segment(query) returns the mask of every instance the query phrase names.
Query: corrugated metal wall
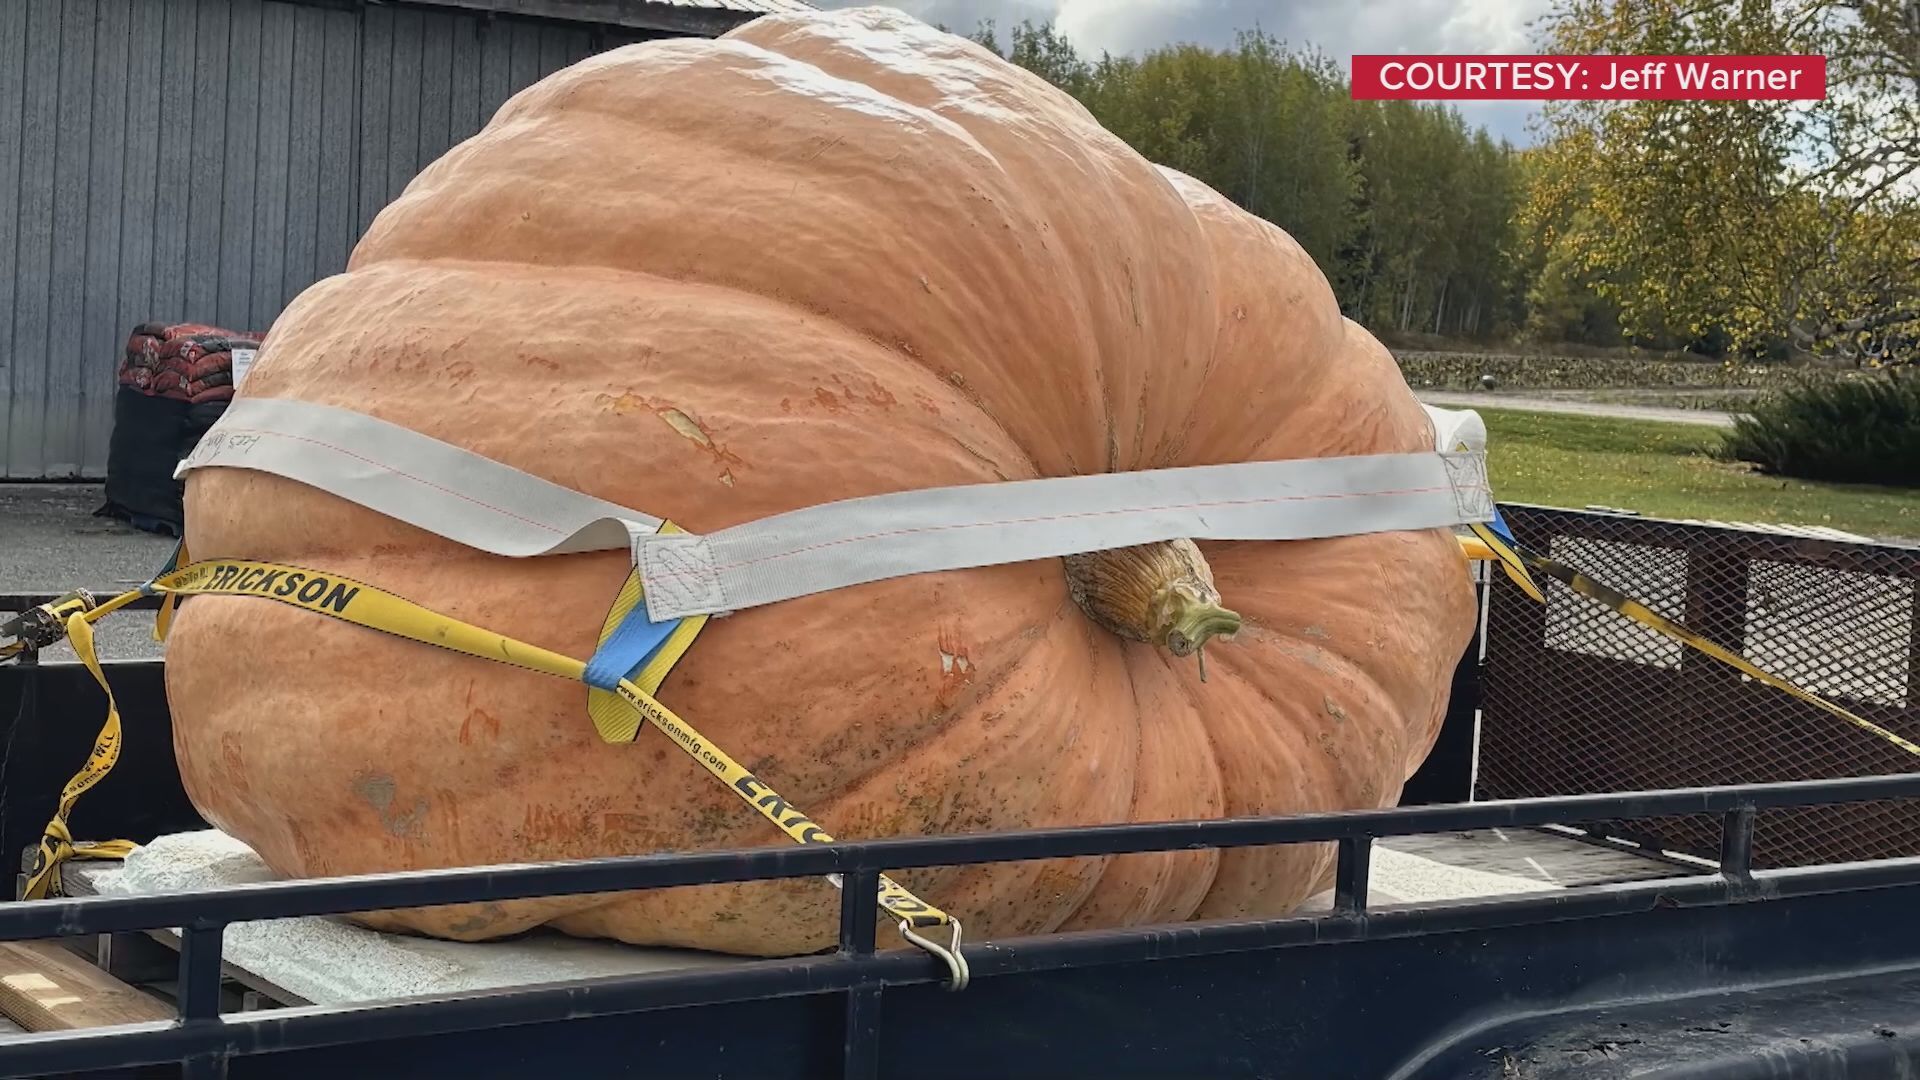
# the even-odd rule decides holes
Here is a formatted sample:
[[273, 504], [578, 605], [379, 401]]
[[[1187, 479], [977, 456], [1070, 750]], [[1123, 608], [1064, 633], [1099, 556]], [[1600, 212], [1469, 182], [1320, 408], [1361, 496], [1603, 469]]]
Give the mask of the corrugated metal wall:
[[147, 320], [208, 322], [240, 330], [264, 331], [287, 302], [314, 281], [343, 269], [351, 248], [378, 211], [427, 163], [477, 130], [513, 92], [624, 37], [598, 41], [583, 27], [380, 6], [357, 10], [258, 0], [0, 0], [0, 332], [0, 475], [10, 478], [104, 477], [112, 421], [115, 365], [131, 326]]

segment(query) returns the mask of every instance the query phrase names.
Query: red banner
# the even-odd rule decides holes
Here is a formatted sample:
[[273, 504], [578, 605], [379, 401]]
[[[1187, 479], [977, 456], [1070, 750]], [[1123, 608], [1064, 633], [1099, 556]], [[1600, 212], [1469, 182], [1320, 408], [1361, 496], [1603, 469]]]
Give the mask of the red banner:
[[1816, 100], [1826, 97], [1826, 61], [1824, 56], [1655, 56], [1401, 55], [1357, 54], [1352, 61], [1352, 97], [1357, 100], [1569, 100], [1573, 99]]

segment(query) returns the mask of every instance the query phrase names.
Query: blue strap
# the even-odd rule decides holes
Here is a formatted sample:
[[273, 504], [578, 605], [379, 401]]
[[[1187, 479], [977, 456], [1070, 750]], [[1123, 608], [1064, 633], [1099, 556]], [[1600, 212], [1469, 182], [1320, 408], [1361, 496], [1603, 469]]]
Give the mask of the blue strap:
[[1486, 523], [1488, 528], [1510, 545], [1518, 546], [1518, 543], [1500, 512], [1496, 503], [1493, 508], [1493, 516], [1491, 521]]
[[152, 595], [155, 583], [159, 578], [172, 573], [180, 569], [182, 555], [185, 549], [184, 538], [176, 540], [176, 545], [164, 564], [143, 583], [139, 588], [144, 595]]
[[636, 603], [612, 633], [599, 646], [588, 662], [582, 679], [586, 684], [604, 690], [615, 690], [620, 680], [638, 671], [664, 644], [679, 624], [677, 619], [659, 623], [648, 621], [646, 604]]

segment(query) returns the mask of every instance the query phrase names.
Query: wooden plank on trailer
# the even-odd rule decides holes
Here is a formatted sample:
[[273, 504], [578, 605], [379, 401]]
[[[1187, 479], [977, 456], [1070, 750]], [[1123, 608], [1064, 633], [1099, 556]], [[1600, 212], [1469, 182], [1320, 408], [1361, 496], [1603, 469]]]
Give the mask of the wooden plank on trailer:
[[132, 1023], [165, 1022], [174, 1018], [174, 1009], [161, 1000], [121, 981], [54, 941], [0, 942], [0, 1011], [28, 1032], [71, 1030]]

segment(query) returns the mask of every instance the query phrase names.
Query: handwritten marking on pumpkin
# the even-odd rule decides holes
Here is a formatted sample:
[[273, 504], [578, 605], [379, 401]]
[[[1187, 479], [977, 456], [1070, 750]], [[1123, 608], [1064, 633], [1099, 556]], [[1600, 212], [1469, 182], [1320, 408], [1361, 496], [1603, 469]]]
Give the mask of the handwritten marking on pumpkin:
[[365, 772], [355, 778], [352, 785], [354, 792], [374, 810], [384, 828], [392, 835], [408, 839], [417, 839], [423, 830], [428, 805], [425, 797], [416, 797], [412, 809], [404, 813], [395, 812], [394, 804], [397, 794], [397, 785], [393, 778], [383, 773]]
[[238, 736], [232, 733], [226, 733], [221, 740], [221, 758], [228, 784], [239, 794], [243, 796], [250, 796], [250, 787]]
[[476, 720], [485, 727], [488, 735], [497, 739], [500, 733], [500, 720], [479, 707], [472, 707], [462, 724], [459, 733], [459, 741], [464, 745], [471, 745], [474, 733], [474, 727]]
[[609, 835], [650, 835], [651, 831], [646, 816], [638, 813], [610, 811], [602, 814], [602, 832]]
[[844, 139], [844, 135], [835, 135], [835, 136], [807, 155], [803, 160], [808, 161], [816, 160], [833, 148], [841, 143]]

